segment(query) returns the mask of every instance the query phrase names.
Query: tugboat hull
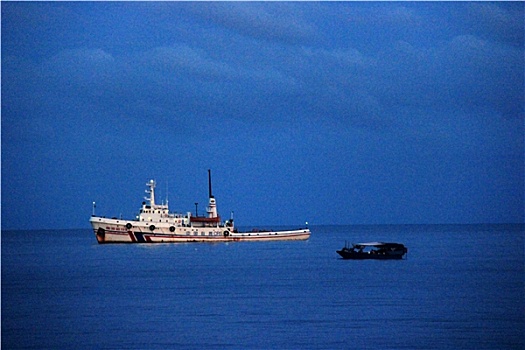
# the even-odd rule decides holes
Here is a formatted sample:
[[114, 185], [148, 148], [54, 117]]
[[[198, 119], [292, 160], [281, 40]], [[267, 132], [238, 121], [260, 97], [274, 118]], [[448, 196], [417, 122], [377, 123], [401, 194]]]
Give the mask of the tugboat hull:
[[[303, 229], [283, 231], [245, 232], [233, 232], [221, 227], [194, 228], [190, 227], [176, 227], [172, 226], [164, 227], [155, 226], [152, 231], [150, 225], [137, 226], [133, 225], [132, 229], [127, 229], [125, 224], [113, 222], [115, 220], [93, 217], [91, 221], [96, 238], [99, 244], [110, 243], [172, 243], [205, 242], [209, 243], [218, 242], [261, 241], [294, 240], [309, 240], [310, 232], [308, 228]], [[171, 227], [174, 228], [173, 232], [169, 232]]]

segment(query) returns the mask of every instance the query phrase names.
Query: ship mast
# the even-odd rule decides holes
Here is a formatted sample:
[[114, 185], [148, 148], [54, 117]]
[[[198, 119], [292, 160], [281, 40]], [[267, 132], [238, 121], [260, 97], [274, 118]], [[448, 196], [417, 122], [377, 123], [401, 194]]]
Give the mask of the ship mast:
[[212, 194], [211, 172], [211, 171], [212, 170], [208, 169], [209, 193], [209, 205], [207, 209], [208, 218], [215, 218], [218, 216], [217, 212], [216, 203], [215, 199]]
[[155, 196], [154, 191], [156, 184], [154, 180], [150, 180], [146, 185], [150, 188], [144, 191], [150, 195], [149, 197], [148, 197], [143, 198], [147, 200], [150, 202], [150, 206], [153, 208], [155, 205]]
[[208, 173], [209, 189], [209, 198], [214, 198], [212, 194], [212, 190], [211, 175], [211, 171], [212, 170], [208, 169]]

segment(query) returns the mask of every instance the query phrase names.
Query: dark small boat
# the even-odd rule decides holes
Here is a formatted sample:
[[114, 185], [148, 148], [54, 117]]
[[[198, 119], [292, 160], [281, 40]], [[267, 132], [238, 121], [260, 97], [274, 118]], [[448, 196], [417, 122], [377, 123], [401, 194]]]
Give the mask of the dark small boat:
[[345, 242], [345, 247], [336, 251], [343, 259], [402, 259], [407, 254], [408, 250], [403, 244], [397, 243], [373, 242], [361, 243], [353, 244], [350, 248]]

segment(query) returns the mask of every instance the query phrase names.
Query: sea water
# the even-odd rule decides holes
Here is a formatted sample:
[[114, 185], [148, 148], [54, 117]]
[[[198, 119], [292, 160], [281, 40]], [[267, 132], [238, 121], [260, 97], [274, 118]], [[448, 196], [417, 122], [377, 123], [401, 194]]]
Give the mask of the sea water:
[[[524, 252], [524, 225], [416, 225], [411, 226], [313, 226], [309, 241], [274, 242], [98, 245], [91, 230], [23, 231], [2, 231], [2, 251], [2, 349], [448, 349], [525, 349]], [[340, 259], [336, 252], [345, 242], [384, 241], [404, 243], [409, 249], [407, 259], [398, 261], [357, 261]]]

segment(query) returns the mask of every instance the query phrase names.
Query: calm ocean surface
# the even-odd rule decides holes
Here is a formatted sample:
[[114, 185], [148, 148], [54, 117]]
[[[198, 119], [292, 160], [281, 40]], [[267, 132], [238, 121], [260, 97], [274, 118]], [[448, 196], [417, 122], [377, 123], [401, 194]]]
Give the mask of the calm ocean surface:
[[[264, 242], [216, 244], [98, 245], [90, 230], [28, 231], [2, 231], [2, 304], [2, 349], [390, 349], [525, 349], [525, 311], [525, 227], [520, 225], [411, 225], [407, 226], [312, 226], [311, 240], [304, 242]], [[403, 243], [409, 248], [408, 259], [400, 261], [353, 261], [340, 259], [335, 251], [345, 245], [345, 240], [351, 242], [384, 240]]]

